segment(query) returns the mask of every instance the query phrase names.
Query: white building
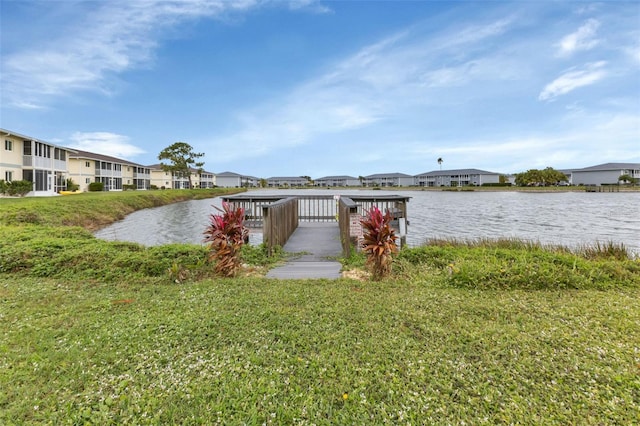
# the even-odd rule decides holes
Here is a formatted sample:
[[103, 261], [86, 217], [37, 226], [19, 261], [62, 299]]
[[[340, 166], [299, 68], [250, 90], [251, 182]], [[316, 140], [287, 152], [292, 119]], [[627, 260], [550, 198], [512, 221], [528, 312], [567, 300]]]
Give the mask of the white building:
[[306, 178], [300, 177], [271, 177], [266, 179], [268, 187], [295, 187], [306, 186], [310, 182]]
[[256, 177], [251, 176], [243, 175], [236, 173], [228, 171], [216, 174], [216, 180], [217, 186], [222, 187], [228, 188], [251, 187], [258, 187], [260, 183], [260, 179]]
[[75, 184], [79, 185], [81, 191], [88, 191], [89, 184], [95, 182], [101, 182], [105, 191], [120, 191], [127, 186], [132, 186], [137, 189], [144, 190], [150, 189], [151, 181], [151, 172], [149, 168], [129, 161], [105, 155], [79, 150], [77, 150], [69, 155], [69, 176]]
[[606, 163], [581, 169], [573, 170], [571, 174], [571, 183], [575, 185], [608, 185], [621, 183], [618, 180], [621, 175], [628, 175], [635, 179], [640, 179], [640, 163]]
[[315, 186], [332, 187], [341, 187], [358, 186], [362, 186], [362, 182], [358, 178], [350, 176], [328, 176], [320, 178], [314, 180]]
[[7, 182], [23, 180], [33, 182], [32, 191], [27, 194], [28, 196], [53, 195], [59, 191], [66, 189], [66, 180], [68, 176], [68, 156], [75, 151], [70, 149], [4, 129], [0, 129], [0, 135], [3, 141], [0, 151], [0, 178]]
[[363, 182], [364, 186], [371, 187], [387, 187], [410, 186], [414, 185], [414, 180], [413, 176], [408, 175], [401, 173], [387, 173], [385, 174], [374, 174], [364, 177]]
[[448, 187], [466, 186], [471, 185], [480, 186], [486, 183], [499, 183], [501, 174], [477, 169], [457, 169], [455, 170], [440, 170], [427, 172], [414, 176], [414, 185], [424, 187], [439, 187], [443, 186]]

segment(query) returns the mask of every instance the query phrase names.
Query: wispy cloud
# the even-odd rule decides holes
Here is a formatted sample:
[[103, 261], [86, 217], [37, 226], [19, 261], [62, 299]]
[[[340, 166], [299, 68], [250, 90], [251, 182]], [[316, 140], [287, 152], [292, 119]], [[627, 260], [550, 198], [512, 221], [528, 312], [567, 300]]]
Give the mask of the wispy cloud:
[[580, 87], [587, 86], [596, 83], [607, 75], [607, 72], [604, 68], [606, 61], [601, 61], [593, 63], [589, 63], [580, 69], [573, 68], [560, 76], [546, 86], [540, 94], [538, 99], [542, 101], [548, 101], [553, 100], [557, 97], [568, 93]]
[[[73, 15], [73, 22], [58, 22], [50, 24], [65, 28], [61, 35], [48, 40], [40, 40], [36, 45], [17, 52], [3, 55], [3, 72], [1, 78], [4, 101], [16, 107], [27, 108], [39, 108], [47, 105], [52, 98], [69, 96], [79, 91], [95, 91], [108, 95], [115, 89], [112, 80], [114, 76], [125, 71], [149, 64], [153, 59], [162, 32], [188, 21], [206, 17], [223, 17], [227, 14], [246, 10], [260, 6], [263, 2], [256, 0], [229, 1], [221, 0], [173, 0], [117, 1], [105, 2], [86, 2], [78, 4], [80, 11]], [[299, 7], [310, 7], [314, 2], [306, 2]], [[84, 15], [79, 20], [77, 13]]]
[[[327, 72], [292, 89], [289, 94], [260, 107], [246, 110], [238, 115], [238, 126], [240, 130], [223, 138], [215, 137], [209, 142], [210, 148], [217, 147], [216, 152], [222, 152], [225, 161], [249, 155], [259, 156], [274, 150], [302, 145], [314, 140], [329, 138], [336, 133], [354, 131], [370, 127], [385, 120], [392, 120], [415, 107], [427, 104], [437, 104], [438, 100], [430, 98], [430, 90], [435, 86], [459, 85], [467, 83], [479, 74], [490, 74], [496, 79], [496, 70], [477, 61], [472, 60], [441, 70], [441, 62], [449, 60], [449, 55], [459, 52], [462, 47], [479, 46], [486, 40], [504, 33], [511, 20], [501, 20], [496, 22], [489, 22], [484, 26], [475, 24], [455, 30], [446, 37], [434, 39], [413, 34], [411, 29], [398, 32], [363, 48], [338, 62]], [[443, 40], [453, 41], [448, 49], [442, 46]]]
[[120, 158], [129, 159], [138, 155], [146, 153], [145, 151], [130, 143], [128, 137], [123, 135], [107, 132], [76, 132], [70, 138], [72, 142], [69, 147], [115, 157]]
[[558, 44], [558, 56], [568, 56], [577, 51], [588, 50], [594, 48], [600, 41], [595, 37], [600, 26], [600, 22], [595, 19], [589, 19], [580, 27], [574, 32], [563, 37]]

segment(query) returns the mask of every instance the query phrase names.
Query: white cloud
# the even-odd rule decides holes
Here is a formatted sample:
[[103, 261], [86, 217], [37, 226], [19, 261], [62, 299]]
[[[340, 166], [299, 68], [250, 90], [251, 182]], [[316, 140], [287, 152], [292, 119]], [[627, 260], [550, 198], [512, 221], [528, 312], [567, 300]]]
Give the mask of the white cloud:
[[559, 50], [558, 55], [563, 56], [568, 56], [577, 51], [593, 49], [599, 42], [599, 40], [595, 38], [597, 31], [600, 26], [600, 22], [595, 19], [589, 19], [576, 31], [562, 38], [558, 45]]
[[15, 107], [32, 108], [47, 105], [52, 97], [68, 96], [78, 91], [97, 91], [108, 95], [113, 89], [110, 80], [114, 75], [152, 62], [161, 32], [186, 21], [206, 17], [223, 17], [225, 13], [241, 11], [260, 5], [256, 0], [235, 1], [215, 0], [174, 0], [114, 1], [81, 3], [81, 20], [74, 14], [75, 23], [63, 21], [54, 23], [59, 28], [64, 28], [60, 36], [47, 40], [41, 40], [30, 48], [3, 56], [2, 83], [5, 101]]
[[[447, 29], [447, 35], [433, 39], [407, 31], [402, 31], [367, 46], [335, 64], [328, 72], [294, 88], [286, 95], [260, 107], [253, 107], [239, 114], [238, 125], [239, 131], [225, 137], [211, 137], [210, 147], [215, 149], [216, 157], [226, 161], [249, 156], [260, 156], [272, 151], [299, 146], [315, 141], [331, 140], [334, 133], [358, 131], [369, 128], [381, 122], [416, 113], [415, 109], [442, 102], [429, 96], [432, 88], [465, 83], [480, 75], [503, 78], [495, 64], [486, 65], [481, 61], [472, 60], [441, 70], [441, 62], [449, 60], [449, 55], [457, 55], [465, 42], [469, 46], [481, 46], [486, 39], [504, 33], [510, 19], [488, 23], [484, 26], [475, 24], [454, 30]], [[450, 41], [449, 50], [443, 47], [442, 40]]]
[[605, 77], [608, 73], [603, 69], [606, 64], [606, 60], [593, 63], [588, 63], [581, 69], [577, 69], [573, 68], [566, 72], [546, 86], [537, 98], [542, 101], [552, 100], [561, 95], [566, 94], [580, 87], [587, 86], [595, 83]]
[[129, 159], [138, 155], [145, 153], [145, 151], [128, 142], [129, 138], [126, 136], [108, 132], [76, 132], [71, 137], [72, 142], [69, 147], [124, 159]]

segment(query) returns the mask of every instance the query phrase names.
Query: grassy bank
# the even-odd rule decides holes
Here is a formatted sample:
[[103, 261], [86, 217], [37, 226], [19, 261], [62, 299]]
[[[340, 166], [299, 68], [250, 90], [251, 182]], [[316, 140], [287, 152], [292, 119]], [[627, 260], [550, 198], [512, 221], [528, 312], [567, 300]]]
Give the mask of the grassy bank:
[[[462, 424], [632, 424], [640, 415], [640, 261], [627, 259], [620, 247], [609, 246], [575, 252], [511, 241], [466, 244], [450, 241], [401, 252], [390, 278], [377, 283], [352, 279], [276, 281], [247, 275], [237, 279], [212, 278], [203, 247], [177, 244], [147, 249], [135, 244], [98, 241], [86, 230], [108, 220], [89, 210], [84, 217], [81, 195], [53, 199], [59, 206], [48, 211], [35, 205], [48, 200], [0, 200], [0, 419], [0, 423], [107, 424]], [[123, 192], [119, 197], [94, 199], [95, 210], [107, 210], [109, 204], [150, 203]], [[262, 262], [261, 253], [250, 252], [253, 264]], [[349, 267], [362, 265], [362, 258], [349, 259]], [[36, 208], [38, 222], [24, 219]]]
[[28, 224], [46, 226], [78, 226], [90, 230], [96, 230], [123, 218], [128, 214], [141, 209], [160, 206], [176, 202], [197, 199], [210, 198], [221, 195], [242, 191], [219, 188], [213, 189], [179, 190], [145, 191], [105, 192], [82, 193], [77, 195], [53, 197], [0, 198], [0, 225], [19, 225]]

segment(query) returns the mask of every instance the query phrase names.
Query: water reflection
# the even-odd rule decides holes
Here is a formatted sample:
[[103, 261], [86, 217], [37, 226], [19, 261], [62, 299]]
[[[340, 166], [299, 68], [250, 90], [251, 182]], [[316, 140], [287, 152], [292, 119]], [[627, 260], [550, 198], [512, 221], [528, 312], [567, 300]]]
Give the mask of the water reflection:
[[[621, 242], [636, 253], [640, 254], [640, 193], [585, 193], [579, 192], [547, 193], [515, 192], [479, 192], [412, 191], [401, 193], [413, 197], [408, 204], [409, 227], [407, 241], [410, 246], [421, 245], [428, 238], [457, 238], [461, 239], [496, 238], [515, 238], [574, 247], [608, 241]], [[216, 212], [213, 206], [221, 206], [220, 198], [210, 199], [189, 201], [135, 212], [124, 219], [96, 233], [97, 237], [109, 240], [122, 240], [136, 242], [147, 245], [158, 245], [176, 242], [202, 244], [202, 233], [208, 222], [209, 215]], [[305, 194], [334, 194], [327, 190], [305, 190]], [[252, 232], [251, 242], [255, 244], [261, 242], [261, 234]], [[343, 195], [367, 193], [358, 190], [344, 191], [335, 192]], [[374, 195], [398, 193], [391, 191], [369, 191]], [[276, 194], [281, 195], [298, 193], [294, 191], [277, 190]], [[275, 191], [259, 191], [265, 194], [273, 194]]]

